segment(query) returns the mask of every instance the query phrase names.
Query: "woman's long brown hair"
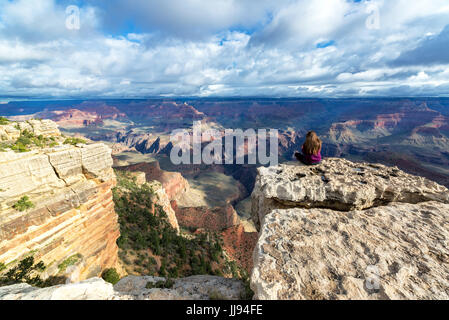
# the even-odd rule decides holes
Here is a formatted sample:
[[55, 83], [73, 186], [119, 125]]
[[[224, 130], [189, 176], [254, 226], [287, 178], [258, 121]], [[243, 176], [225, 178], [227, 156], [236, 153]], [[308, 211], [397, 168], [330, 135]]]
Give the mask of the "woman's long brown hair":
[[306, 140], [303, 146], [303, 150], [305, 154], [314, 155], [318, 154], [320, 151], [322, 146], [322, 142], [314, 131], [309, 131], [306, 136]]

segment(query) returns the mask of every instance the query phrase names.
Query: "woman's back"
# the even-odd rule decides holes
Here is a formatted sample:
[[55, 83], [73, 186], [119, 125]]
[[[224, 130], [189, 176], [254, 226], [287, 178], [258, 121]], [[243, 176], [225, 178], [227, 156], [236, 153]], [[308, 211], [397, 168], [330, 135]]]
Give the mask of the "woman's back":
[[318, 137], [314, 131], [310, 131], [306, 136], [306, 140], [302, 147], [302, 154], [298, 153], [295, 153], [295, 157], [300, 161], [307, 165], [317, 164], [321, 162], [322, 159], [321, 156], [322, 141]]
[[303, 149], [303, 153], [306, 161], [309, 163], [313, 164], [321, 162], [322, 159], [321, 154], [321, 149], [316, 153], [318, 154], [308, 154], [304, 152], [304, 147]]

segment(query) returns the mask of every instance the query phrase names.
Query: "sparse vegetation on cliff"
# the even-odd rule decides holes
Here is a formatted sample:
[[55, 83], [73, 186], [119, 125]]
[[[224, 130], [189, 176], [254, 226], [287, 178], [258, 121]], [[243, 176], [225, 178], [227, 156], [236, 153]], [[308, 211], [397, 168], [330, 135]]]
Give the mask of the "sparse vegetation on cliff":
[[[117, 217], [113, 207], [111, 188], [116, 182], [111, 173], [112, 160], [109, 150], [104, 144], [96, 143], [79, 148], [64, 146], [54, 149], [33, 150], [29, 153], [21, 154], [10, 152], [1, 156], [0, 172], [8, 174], [0, 175], [0, 197], [1, 207], [0, 238], [6, 242], [0, 244], [0, 262], [5, 262], [7, 268], [1, 274], [6, 273], [17, 264], [28, 251], [32, 251], [37, 263], [41, 259], [48, 268], [41, 274], [42, 280], [49, 276], [58, 276], [51, 279], [55, 283], [59, 279], [68, 278], [72, 281], [84, 280], [89, 277], [100, 275], [104, 269], [116, 266], [118, 248], [115, 242], [119, 235]], [[22, 138], [34, 139], [30, 132], [37, 132], [36, 139], [50, 142], [53, 139], [62, 143], [56, 124], [45, 120], [41, 123], [31, 119], [29, 123], [19, 122], [23, 131]], [[8, 143], [19, 137], [20, 132], [14, 129], [13, 123], [5, 127], [0, 125], [0, 135], [6, 133]], [[76, 178], [76, 183], [58, 183], [64, 179]], [[78, 176], [83, 169], [87, 171], [80, 181]], [[58, 169], [66, 166], [72, 169], [63, 172]], [[49, 140], [41, 138], [41, 134]], [[78, 156], [73, 156], [74, 151]]]
[[240, 298], [242, 300], [252, 300], [254, 296], [254, 291], [251, 289], [250, 284], [250, 277], [248, 273], [244, 271], [241, 277], [240, 278], [243, 282], [244, 286], [244, 290], [241, 295]]
[[24, 196], [12, 206], [12, 207], [18, 211], [22, 212], [32, 208], [34, 208], [35, 204], [30, 201], [28, 196]]
[[146, 286], [147, 289], [158, 288], [164, 289], [169, 289], [173, 287], [174, 283], [175, 282], [171, 279], [169, 278], [164, 281], [157, 281], [156, 283], [150, 282], [147, 283]]
[[120, 280], [120, 277], [118, 273], [115, 268], [110, 268], [105, 270], [104, 270], [101, 276], [106, 281], [114, 285]]
[[45, 266], [42, 261], [36, 264], [35, 265], [33, 256], [30, 256], [20, 261], [18, 265], [12, 268], [5, 273], [0, 279], [0, 286], [10, 285], [16, 283], [22, 283], [24, 282], [36, 286], [41, 286], [43, 283], [43, 281], [37, 273], [45, 270]]
[[[35, 261], [32, 253], [28, 253], [26, 258], [23, 259], [17, 264], [2, 275], [0, 275], [0, 286], [6, 286], [15, 284], [20, 283], [26, 283], [30, 285], [43, 288], [44, 287], [48, 287], [65, 283], [66, 278], [61, 276], [52, 276], [44, 280], [42, 279], [40, 274], [47, 268], [42, 261], [35, 264]], [[0, 273], [8, 268], [6, 265], [0, 262]]]
[[0, 125], [5, 125], [10, 123], [10, 119], [9, 121], [7, 118], [0, 116]]
[[178, 235], [175, 229], [170, 224], [162, 207], [153, 202], [154, 197], [153, 190], [147, 185], [138, 186], [132, 176], [125, 172], [117, 171], [118, 186], [113, 190], [115, 209], [119, 217], [121, 235], [117, 242], [120, 249], [119, 256], [126, 266], [135, 273], [149, 275], [175, 278], [200, 274], [220, 275], [229, 274], [229, 266], [222, 249], [222, 241], [216, 233], [206, 232], [186, 236]]
[[82, 255], [80, 254], [74, 254], [63, 261], [62, 263], [58, 265], [58, 270], [59, 268], [60, 272], [64, 272], [67, 268], [68, 267], [77, 263], [82, 259]]
[[81, 138], [70, 137], [65, 139], [64, 144], [69, 144], [75, 146], [78, 144], [86, 144], [86, 140], [81, 139]]
[[[33, 133], [26, 129], [20, 132], [20, 136], [15, 142], [11, 143], [4, 142], [0, 144], [0, 150], [4, 151], [9, 148], [10, 149], [17, 152], [28, 152], [34, 147], [40, 148], [49, 147], [55, 147], [58, 143], [54, 137], [46, 137], [42, 135], [37, 136]], [[19, 130], [21, 128], [17, 126]]]

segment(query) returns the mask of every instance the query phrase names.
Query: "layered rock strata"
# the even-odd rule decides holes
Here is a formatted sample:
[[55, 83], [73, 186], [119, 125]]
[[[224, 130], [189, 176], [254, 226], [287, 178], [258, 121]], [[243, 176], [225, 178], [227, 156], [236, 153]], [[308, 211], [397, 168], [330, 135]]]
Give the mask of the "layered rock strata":
[[[44, 278], [51, 275], [65, 276], [73, 282], [99, 275], [106, 268], [118, 266], [116, 239], [119, 237], [119, 228], [113, 202], [111, 189], [116, 182], [112, 167], [111, 150], [103, 144], [64, 145], [60, 144], [54, 147], [38, 149], [23, 153], [7, 152], [0, 152], [0, 261], [9, 267], [27, 255], [33, 254], [36, 261], [43, 261], [47, 267], [43, 275]], [[50, 121], [30, 121], [36, 134], [60, 137], [57, 127]], [[32, 207], [22, 211], [16, 209], [17, 202], [27, 196]], [[27, 124], [19, 123], [20, 128]], [[37, 123], [42, 123], [40, 130]]]
[[25, 122], [11, 122], [5, 125], [0, 125], [0, 141], [11, 141], [19, 138], [22, 131], [27, 130], [37, 136], [41, 135], [47, 137], [57, 137], [61, 136], [60, 132], [58, 128], [57, 124], [50, 120], [29, 120]]
[[423, 178], [409, 175], [397, 169], [364, 163], [354, 163], [340, 159], [328, 159], [316, 167], [284, 166], [260, 169], [253, 195], [253, 217], [260, 225], [259, 239], [253, 254], [254, 266], [250, 284], [258, 299], [449, 299], [449, 189]]
[[189, 190], [189, 184], [180, 173], [176, 172], [172, 172], [166, 171], [161, 169], [158, 161], [151, 162], [147, 162], [135, 164], [127, 166], [117, 167], [118, 170], [144, 172], [146, 176], [146, 180], [149, 182], [157, 180], [161, 183], [170, 200], [176, 199]]
[[161, 206], [167, 215], [168, 221], [172, 227], [178, 231], [179, 233], [179, 226], [176, 214], [171, 204], [170, 199], [162, 185], [159, 181], [152, 181], [148, 183], [148, 184], [155, 194], [156, 198], [155, 197], [155, 202], [156, 204]]

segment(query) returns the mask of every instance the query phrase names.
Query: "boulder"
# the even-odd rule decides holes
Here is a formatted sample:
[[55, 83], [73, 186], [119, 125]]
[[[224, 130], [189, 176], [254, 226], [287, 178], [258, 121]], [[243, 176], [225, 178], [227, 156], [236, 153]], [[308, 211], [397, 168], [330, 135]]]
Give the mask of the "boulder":
[[56, 123], [50, 120], [27, 120], [29, 121], [17, 122], [11, 122], [5, 125], [0, 125], [0, 140], [10, 141], [18, 139], [20, 137], [21, 131], [27, 130], [37, 136], [41, 135], [48, 137], [57, 137], [61, 135], [61, 134]]
[[185, 278], [175, 279], [172, 287], [162, 289], [156, 288], [146, 289], [148, 283], [156, 284], [159, 280], [165, 282], [166, 279], [158, 277], [142, 276], [144, 277], [133, 276], [129, 276], [122, 279], [113, 287], [118, 293], [131, 296], [137, 300], [207, 300], [211, 299], [232, 300], [236, 300], [240, 299], [244, 292], [244, 286], [242, 282], [238, 280], [225, 278], [216, 276], [202, 275], [198, 275]]
[[185, 278], [175, 279], [171, 288], [146, 288], [148, 283], [155, 284], [160, 281], [165, 283], [165, 278], [145, 276], [128, 276], [122, 279], [114, 286], [100, 278], [96, 277], [76, 283], [54, 286], [46, 288], [39, 288], [33, 287], [27, 284], [17, 284], [9, 286], [0, 287], [0, 300], [207, 300], [211, 299], [230, 300], [237, 300], [241, 298], [245, 291], [244, 284], [238, 280], [205, 275], [203, 276], [193, 276]]
[[291, 165], [281, 165], [274, 167], [259, 167], [255, 186], [252, 196], [252, 217], [257, 229], [265, 215], [273, 209], [280, 208], [302, 207], [307, 208], [328, 208], [341, 211], [360, 210], [387, 204], [392, 202], [415, 203], [426, 201], [438, 201], [449, 204], [449, 192], [447, 188], [425, 178], [411, 175], [404, 172], [395, 167], [388, 167], [380, 164], [356, 163], [342, 159], [330, 158], [315, 166]]
[[340, 212], [327, 209], [307, 209], [299, 208], [274, 210], [266, 216], [254, 254], [254, 268], [250, 284], [256, 295], [255, 299], [280, 299], [291, 300], [314, 299], [449, 299], [449, 205], [436, 202], [426, 202], [419, 204], [393, 204], [361, 211]]
[[404, 173], [398, 169], [376, 164], [356, 163], [341, 159], [328, 159], [318, 166], [286, 165], [260, 169], [252, 196], [252, 217], [260, 229], [258, 242], [253, 253], [254, 268], [251, 277], [251, 288], [255, 291], [255, 299], [348, 299], [449, 299], [449, 194], [448, 189], [429, 180]]
[[116, 298], [112, 284], [106, 282], [100, 278], [93, 278], [77, 283], [54, 286], [46, 288], [39, 288], [33, 287], [27, 284], [20, 284], [4, 287], [0, 287], [0, 300], [111, 300]]

